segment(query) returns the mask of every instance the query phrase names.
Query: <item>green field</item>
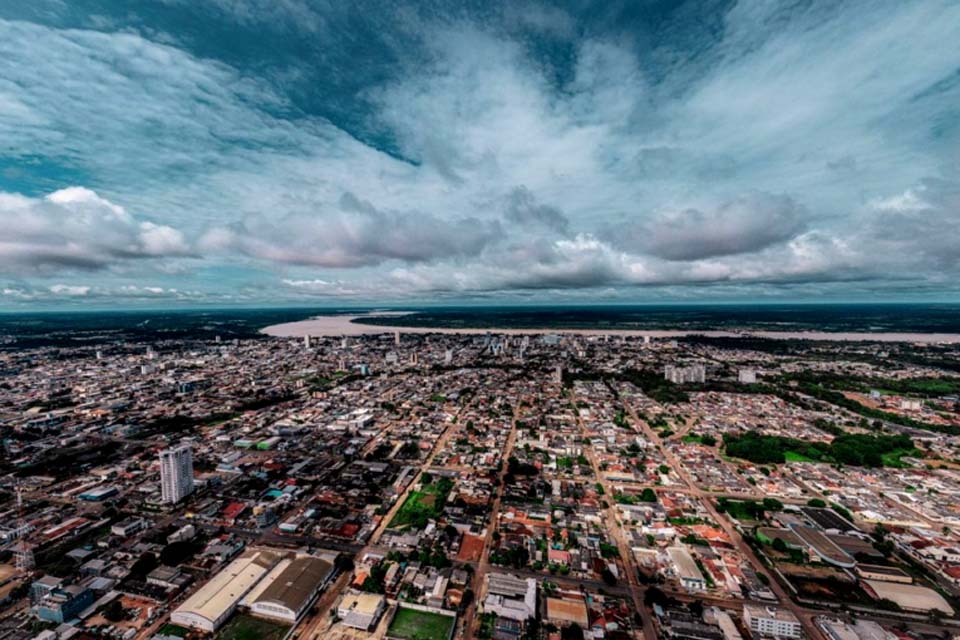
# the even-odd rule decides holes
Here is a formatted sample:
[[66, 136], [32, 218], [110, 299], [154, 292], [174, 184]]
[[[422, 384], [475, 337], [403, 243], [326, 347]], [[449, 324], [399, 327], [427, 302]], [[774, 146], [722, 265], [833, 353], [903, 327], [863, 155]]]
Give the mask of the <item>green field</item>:
[[388, 638], [399, 638], [405, 640], [447, 640], [455, 621], [454, 616], [448, 616], [401, 607], [398, 610], [387, 632]]
[[180, 637], [181, 638], [186, 638], [190, 632], [189, 629], [170, 623], [164, 625], [158, 630], [158, 634], [163, 635]]
[[280, 640], [288, 632], [289, 627], [250, 616], [244, 615], [239, 615], [229, 622], [216, 636], [217, 640]]
[[815, 462], [815, 460], [801, 453], [791, 450], [789, 450], [784, 453], [785, 461], [788, 462]]
[[442, 513], [444, 504], [449, 493], [453, 486], [453, 482], [447, 478], [441, 478], [428, 484], [419, 491], [411, 491], [404, 503], [400, 508], [391, 522], [390, 527], [412, 526], [418, 529], [423, 529], [429, 519], [436, 519]]
[[902, 468], [908, 466], [899, 459], [903, 456], [910, 456], [923, 457], [923, 452], [915, 448], [913, 449], [899, 449], [886, 453], [882, 454], [883, 463], [885, 467]]

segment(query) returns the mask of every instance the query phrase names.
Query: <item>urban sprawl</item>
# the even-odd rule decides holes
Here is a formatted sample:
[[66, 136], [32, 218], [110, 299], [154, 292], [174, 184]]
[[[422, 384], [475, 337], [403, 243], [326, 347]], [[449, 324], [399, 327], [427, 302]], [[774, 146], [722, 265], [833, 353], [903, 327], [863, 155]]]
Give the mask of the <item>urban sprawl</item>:
[[227, 640], [488, 640], [681, 640], [950, 638], [960, 635], [960, 351], [953, 345], [690, 337], [672, 341], [641, 336], [406, 334], [388, 332], [374, 336], [78, 342], [77, 346], [22, 348], [7, 339], [0, 359], [0, 640], [223, 638]]

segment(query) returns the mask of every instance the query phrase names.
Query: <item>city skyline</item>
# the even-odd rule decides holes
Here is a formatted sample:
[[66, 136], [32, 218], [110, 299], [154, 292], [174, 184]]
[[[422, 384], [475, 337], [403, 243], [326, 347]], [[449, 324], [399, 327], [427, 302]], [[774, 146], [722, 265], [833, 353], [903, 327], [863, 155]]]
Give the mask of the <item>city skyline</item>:
[[643, 4], [451, 3], [381, 3], [335, 6], [306, 1], [131, 2], [38, 0], [30, 3], [0, 2], [0, 222], [0, 311], [79, 308], [484, 304], [960, 300], [960, 81], [960, 6], [951, 2], [668, 2]]

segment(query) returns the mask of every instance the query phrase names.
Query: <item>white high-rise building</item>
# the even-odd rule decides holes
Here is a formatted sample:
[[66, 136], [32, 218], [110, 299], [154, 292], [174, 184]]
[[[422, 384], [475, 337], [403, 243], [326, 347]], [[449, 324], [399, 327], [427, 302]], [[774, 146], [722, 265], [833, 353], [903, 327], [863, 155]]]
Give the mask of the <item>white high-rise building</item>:
[[160, 451], [162, 499], [164, 503], [174, 504], [180, 502], [183, 498], [192, 493], [194, 488], [193, 475], [192, 450], [189, 444], [183, 444]]

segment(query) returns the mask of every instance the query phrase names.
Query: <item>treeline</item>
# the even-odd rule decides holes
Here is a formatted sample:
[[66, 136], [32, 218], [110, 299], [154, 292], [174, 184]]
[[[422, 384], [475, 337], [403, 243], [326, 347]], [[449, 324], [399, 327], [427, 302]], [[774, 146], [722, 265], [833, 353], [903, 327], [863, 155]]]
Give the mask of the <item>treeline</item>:
[[645, 395], [662, 404], [671, 404], [687, 402], [689, 397], [686, 391], [680, 386], [665, 379], [662, 371], [658, 372], [651, 369], [625, 369], [616, 376], [623, 381], [629, 382], [640, 388]]
[[860, 376], [853, 376], [826, 371], [804, 372], [793, 374], [790, 378], [798, 381], [827, 387], [835, 389], [867, 393], [873, 389], [879, 389], [899, 394], [917, 395], [927, 397], [937, 397], [945, 395], [960, 394], [960, 378], [945, 378], [923, 377], [899, 379], [891, 378], [872, 378]]
[[[824, 387], [820, 377], [809, 374], [798, 374], [790, 378], [797, 382], [797, 389], [803, 393], [815, 398], [847, 409], [864, 417], [881, 420], [919, 429], [956, 435], [960, 434], [960, 428], [950, 425], [937, 425], [928, 423], [905, 416], [866, 406], [855, 400], [848, 398], [838, 391]], [[842, 389], [845, 383], [837, 383]]]
[[748, 432], [739, 436], [724, 434], [724, 448], [728, 456], [740, 458], [759, 464], [773, 464], [786, 462], [786, 453], [791, 452], [815, 461], [832, 462], [853, 466], [880, 467], [884, 465], [883, 455], [897, 451], [909, 451], [914, 449], [914, 442], [907, 435], [886, 435], [844, 434], [838, 436], [828, 443], [819, 441], [813, 442], [779, 436], [764, 435], [754, 432]]

